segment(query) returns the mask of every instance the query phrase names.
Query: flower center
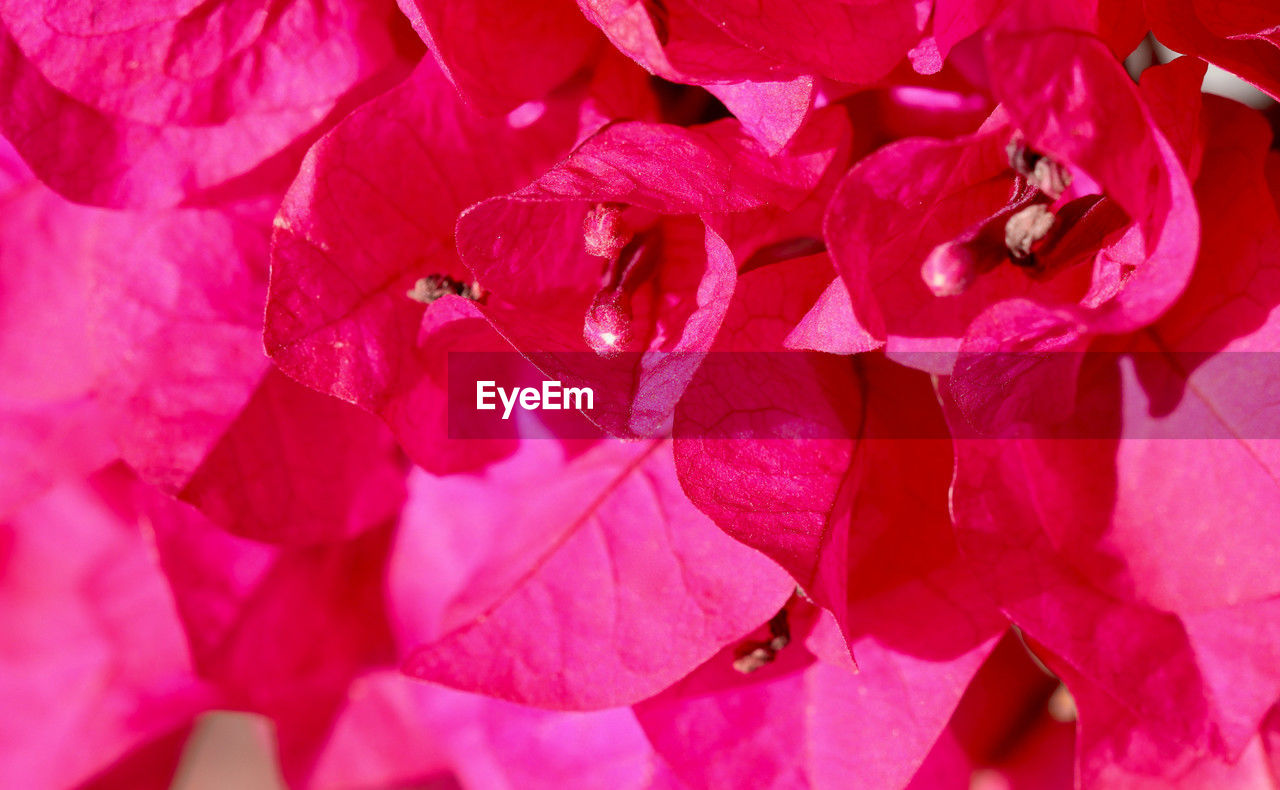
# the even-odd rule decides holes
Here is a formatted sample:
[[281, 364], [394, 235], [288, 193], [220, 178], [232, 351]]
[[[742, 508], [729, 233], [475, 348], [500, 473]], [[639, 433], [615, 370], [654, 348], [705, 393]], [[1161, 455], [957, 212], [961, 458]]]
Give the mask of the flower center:
[[776, 659], [778, 653], [790, 643], [791, 636], [787, 610], [784, 606], [768, 623], [770, 638], [766, 641], [746, 641], [737, 647], [733, 664], [734, 669], [744, 674], [755, 672]]
[[1025, 145], [1024, 141], [1019, 137], [1015, 137], [1006, 147], [1009, 163], [1017, 174], [1027, 179], [1029, 183], [1054, 200], [1058, 199], [1072, 183], [1071, 173], [1062, 165]]
[[1013, 197], [1006, 207], [963, 235], [935, 247], [922, 264], [921, 275], [927, 287], [938, 297], [955, 296], [968, 290], [980, 276], [1009, 261], [1035, 278], [1043, 279], [1090, 258], [1098, 249], [1103, 239], [1127, 226], [1128, 218], [1115, 202], [1100, 195], [1089, 195], [1061, 203], [1060, 199], [1072, 182], [1071, 173], [1061, 164], [1025, 145], [1019, 136], [1006, 146], [1010, 166], [1020, 177]]
[[412, 289], [406, 292], [406, 296], [415, 301], [428, 305], [447, 295], [455, 295], [474, 301], [481, 301], [485, 294], [483, 288], [476, 282], [467, 283], [456, 279], [449, 275], [443, 274], [432, 274], [417, 280]]
[[1042, 203], [1033, 203], [1011, 215], [1005, 225], [1005, 246], [1010, 257], [1017, 263], [1030, 257], [1036, 244], [1046, 237], [1054, 225], [1055, 216], [1049, 208]]

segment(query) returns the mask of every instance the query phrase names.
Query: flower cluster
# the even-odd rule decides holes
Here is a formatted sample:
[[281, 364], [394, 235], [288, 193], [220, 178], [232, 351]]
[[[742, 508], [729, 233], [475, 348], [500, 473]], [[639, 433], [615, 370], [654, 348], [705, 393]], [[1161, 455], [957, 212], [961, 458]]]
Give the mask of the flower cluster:
[[[0, 703], [0, 783], [13, 788], [167, 787], [187, 780], [213, 711], [253, 713], [284, 783], [299, 788], [996, 788], [1263, 788], [1280, 780], [1280, 150], [1272, 144], [1280, 86], [1280, 5], [1258, 0], [283, 0], [0, 0]], [[599, 409], [531, 414], [475, 437], [457, 432], [458, 359], [484, 354], [521, 379], [594, 388]], [[1252, 106], [1201, 91], [1209, 68], [1255, 87]], [[1154, 40], [1184, 55], [1143, 68]]]

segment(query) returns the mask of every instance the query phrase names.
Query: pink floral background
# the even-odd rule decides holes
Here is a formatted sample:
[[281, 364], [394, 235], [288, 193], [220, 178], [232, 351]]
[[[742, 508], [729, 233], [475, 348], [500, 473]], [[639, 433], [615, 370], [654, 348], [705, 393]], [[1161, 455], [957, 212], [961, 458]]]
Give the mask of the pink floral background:
[[[863, 789], [1276, 788], [1280, 774], [1280, 364], [1241, 370], [1238, 359], [1280, 352], [1280, 111], [1280, 5], [1268, 0], [410, 0], [0, 0], [0, 786], [27, 789], [231, 786], [198, 759], [223, 711], [247, 713], [226, 762], [261, 765], [269, 781], [297, 788]], [[607, 438], [583, 439], [548, 417], [477, 439], [450, 434], [449, 359], [470, 352], [507, 352], [528, 375], [591, 383], [614, 397]], [[1202, 90], [1226, 78], [1247, 104]], [[1178, 433], [1210, 421], [1218, 439]]]

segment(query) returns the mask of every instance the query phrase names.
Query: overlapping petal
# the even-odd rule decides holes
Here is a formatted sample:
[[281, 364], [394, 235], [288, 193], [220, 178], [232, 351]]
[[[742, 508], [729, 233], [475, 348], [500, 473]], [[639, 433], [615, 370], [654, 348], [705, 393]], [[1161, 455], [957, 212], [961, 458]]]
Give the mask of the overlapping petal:
[[[463, 260], [487, 294], [482, 310], [497, 330], [522, 352], [553, 352], [532, 359], [545, 373], [568, 382], [592, 382], [623, 406], [618, 413], [592, 416], [597, 420], [614, 418], [609, 430], [646, 434], [667, 418], [697, 362], [689, 353], [709, 350], [732, 296], [738, 264], [722, 230], [721, 217], [742, 217], [796, 207], [810, 195], [842, 146], [844, 125], [838, 116], [827, 116], [784, 154], [772, 157], [730, 120], [690, 129], [655, 124], [623, 123], [607, 127], [579, 146], [570, 157], [522, 191], [473, 206], [459, 221], [458, 241]], [[662, 352], [649, 361], [642, 352]]]
[[[472, 282], [454, 250], [453, 231], [457, 215], [470, 204], [523, 183], [568, 151], [584, 124], [593, 124], [616, 98], [612, 90], [601, 108], [584, 107], [581, 91], [524, 108], [506, 117], [484, 117], [466, 107], [434, 63], [423, 63], [408, 82], [358, 110], [312, 150], [277, 219], [265, 335], [268, 352], [285, 372], [312, 388], [347, 400], [383, 416], [414, 460], [438, 472], [461, 468], [505, 452], [500, 445], [485, 451], [439, 442], [445, 438], [444, 424], [423, 414], [444, 414], [445, 347], [450, 343], [476, 350], [503, 348], [503, 341], [486, 328], [441, 318], [463, 314], [446, 299], [423, 308], [430, 297], [413, 297], [416, 281], [443, 276], [459, 283]], [[622, 74], [602, 76], [611, 89], [630, 80]]]
[[136, 751], [155, 745], [138, 777], [158, 784], [167, 782], [192, 716], [217, 699], [216, 692], [199, 680], [163, 575], [155, 563], [145, 525], [114, 506], [123, 471], [116, 467], [92, 479], [63, 482], [5, 520], [0, 532], [3, 536], [0, 622], [0, 688], [5, 708], [0, 766], [6, 781], [19, 785], [49, 787], [73, 786], [109, 772]]
[[266, 9], [240, 2], [157, 2], [134, 4], [6, 2], [0, 9], [3, 30], [0, 59], [1, 128], [40, 177], [61, 193], [79, 202], [118, 207], [169, 205], [243, 175], [285, 149], [329, 115], [348, 92], [394, 65], [397, 59], [391, 2], [287, 2]]
[[[978, 318], [1000, 303], [1019, 298], [1070, 315], [1083, 331], [1125, 331], [1152, 321], [1175, 300], [1187, 283], [1198, 242], [1196, 214], [1187, 179], [1175, 155], [1132, 85], [1101, 42], [1083, 33], [1006, 28], [990, 34], [987, 48], [992, 92], [1003, 104], [976, 135], [955, 140], [904, 140], [866, 158], [848, 175], [829, 208], [825, 231], [836, 265], [848, 285], [856, 317], [866, 336], [862, 350], [878, 347], [913, 358], [908, 364], [948, 373], [952, 360], [945, 354], [966, 344], [976, 348], [1011, 348], [1021, 340], [1016, 321]], [[1058, 235], [1033, 237], [1051, 245], [1018, 263], [1008, 230], [1014, 214], [1061, 195], [1031, 190], [1013, 175], [1010, 157], [1024, 148], [1052, 166], [1069, 167], [1076, 181], [1053, 208]]]

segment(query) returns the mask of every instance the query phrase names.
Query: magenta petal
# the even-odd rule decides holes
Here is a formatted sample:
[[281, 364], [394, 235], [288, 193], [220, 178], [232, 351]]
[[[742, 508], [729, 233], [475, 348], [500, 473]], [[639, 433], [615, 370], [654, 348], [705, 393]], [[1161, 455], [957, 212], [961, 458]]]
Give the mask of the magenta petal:
[[57, 483], [80, 478], [116, 458], [119, 452], [108, 430], [107, 421], [98, 402], [91, 397], [34, 404], [0, 400], [0, 468], [5, 469], [0, 479], [0, 517], [4, 517]]
[[590, 790], [640, 790], [651, 787], [652, 751], [629, 709], [623, 708], [587, 713], [565, 713], [533, 709], [416, 681], [389, 670], [365, 675], [355, 682], [310, 781], [317, 787], [359, 787], [424, 786], [515, 787], [546, 790], [568, 786]]
[[773, 59], [730, 38], [723, 30], [697, 10], [692, 0], [662, 0], [658, 3], [629, 0], [577, 0], [586, 18], [601, 29], [615, 47], [652, 73], [675, 82], [691, 84], [729, 83], [745, 80], [766, 81], [792, 78], [794, 73]]
[[[852, 646], [859, 659], [859, 675], [850, 675], [844, 670], [818, 662], [805, 677], [813, 705], [809, 725], [822, 736], [816, 740], [813, 756], [815, 786], [839, 788], [849, 775], [865, 776], [869, 787], [894, 788], [904, 786], [924, 760], [944, 729], [971, 678], [997, 641], [990, 637], [962, 653], [945, 659], [916, 657], [867, 640]], [[889, 739], [857, 736], [867, 732], [898, 733]]]
[[1079, 712], [1078, 774], [1081, 789], [1121, 787], [1137, 790], [1216, 788], [1244, 790], [1274, 784], [1274, 778], [1260, 737], [1253, 738], [1239, 756], [1229, 761], [1196, 750], [1151, 730], [1112, 697], [1074, 672], [1063, 673]]
[[[146, 479], [176, 491], [189, 477], [246, 402], [268, 364], [258, 347], [272, 197], [207, 209], [165, 209], [134, 213], [112, 212], [73, 205], [34, 180], [25, 167], [15, 162], [13, 191], [5, 193], [4, 291], [13, 306], [6, 308], [0, 354], [7, 376], [0, 393], [15, 417], [5, 430], [12, 447], [30, 446], [32, 455], [20, 462], [34, 478], [56, 476], [62, 462], [81, 474], [119, 453]], [[42, 448], [60, 448], [65, 457], [41, 456]], [[39, 416], [44, 408], [66, 423]]]
[[819, 355], [751, 353], [781, 351], [783, 337], [825, 284], [829, 271], [821, 257], [814, 256], [770, 265], [744, 274], [715, 346], [678, 407], [675, 420], [677, 472], [693, 501], [733, 538], [762, 550], [790, 571], [801, 586], [825, 606], [839, 596], [815, 587], [825, 555], [836, 552], [830, 545], [846, 526], [840, 507], [843, 487], [855, 452], [856, 417], [864, 408], [856, 369], [845, 360]]
[[166, 571], [200, 677], [219, 689], [224, 698], [221, 706], [264, 714], [275, 721], [283, 772], [293, 782], [309, 771], [354, 678], [373, 667], [388, 664], [392, 653], [382, 594], [382, 582], [390, 529], [373, 529], [350, 541], [284, 549], [234, 537], [216, 528], [191, 507], [142, 495], [135, 500], [154, 526], [161, 565]]
[[1224, 2], [1220, 0], [1146, 0], [1145, 7], [1152, 30], [1161, 42], [1179, 52], [1200, 57], [1244, 78], [1280, 100], [1280, 17], [1273, 5], [1261, 2]]
[[708, 85], [707, 90], [721, 100], [751, 135], [764, 144], [770, 153], [780, 152], [795, 135], [808, 116], [815, 96], [816, 83], [812, 77], [802, 76], [788, 81], [768, 82], [749, 81], [720, 85]]
[[[865, 633], [892, 639], [906, 651], [924, 654], [962, 652], [1001, 628], [993, 608], [959, 560], [952, 540], [945, 491], [952, 467], [950, 442], [936, 438], [945, 432], [930, 383], [923, 375], [870, 355], [848, 359], [824, 354], [758, 353], [778, 348], [799, 314], [828, 281], [824, 261], [817, 256], [767, 266], [744, 274], [716, 345], [676, 411], [676, 468], [693, 501], [731, 536], [766, 553], [786, 568], [812, 599], [832, 612], [850, 643]], [[974, 632], [919, 627], [921, 622], [946, 622], [959, 616], [974, 626]], [[913, 611], [911, 626], [905, 628], [897, 614]]]
[[800, 70], [855, 84], [865, 84], [881, 78], [903, 59], [920, 38], [924, 19], [914, 0], [875, 0], [855, 4], [833, 0], [810, 0], [801, 12], [788, 0], [769, 0], [744, 6], [731, 0], [690, 0], [693, 6], [727, 33], [747, 46]]
[[93, 344], [82, 319], [91, 301], [88, 272], [92, 262], [80, 254], [88, 211], [72, 205], [37, 184], [28, 169], [4, 140], [0, 142], [0, 272], [0, 404], [0, 516], [6, 516], [16, 507], [41, 494], [47, 487], [64, 479], [78, 479], [117, 456], [110, 434], [107, 417], [97, 396], [92, 364]]
[[860, 663], [858, 672], [816, 661], [797, 643], [783, 648], [774, 662], [745, 676], [730, 670], [734, 655], [724, 650], [678, 684], [635, 706], [636, 716], [657, 751], [681, 781], [691, 788], [755, 786], [830, 789], [845, 787], [850, 776], [856, 776], [860, 787], [890, 789], [904, 787], [933, 747], [968, 684], [996, 641], [990, 638], [970, 651], [947, 658], [918, 659], [868, 639], [857, 644]]
[[579, 0], [588, 19], [601, 28], [614, 46], [650, 72], [674, 82], [702, 86], [723, 102], [744, 128], [773, 154], [782, 149], [808, 117], [816, 92], [816, 82], [812, 74], [800, 74], [757, 50], [729, 38], [716, 22], [700, 13], [689, 0], [662, 0], [661, 4], [628, 0]]
[[549, 0], [533, 5], [517, 0], [468, 0], [441, 2], [430, 0], [399, 0], [400, 5], [437, 59], [444, 73], [468, 102], [485, 113], [507, 112], [526, 101], [541, 99], [587, 64], [603, 42], [598, 33], [583, 17], [572, 0]]
[[96, 212], [83, 222], [91, 244], [93, 292], [88, 317], [101, 398], [116, 419], [113, 428], [125, 460], [146, 480], [172, 491], [182, 487], [238, 415], [269, 366], [257, 341], [261, 318], [271, 198], [225, 208], [167, 210], [144, 216]]
[[69, 483], [56, 487], [0, 525], [4, 568], [0, 583], [0, 689], [6, 712], [0, 731], [0, 774], [5, 784], [17, 787], [69, 787], [91, 778], [134, 749], [186, 727], [194, 715], [216, 699], [195, 677], [188, 648], [149, 540], [137, 521], [112, 509], [115, 488], [124, 473], [117, 468], [88, 483]]
[[837, 277], [825, 289], [812, 307], [796, 325], [784, 342], [788, 349], [820, 351], [837, 354], [854, 354], [877, 349], [881, 345], [857, 323], [848, 290], [843, 281]]
[[[957, 443], [957, 475], [952, 497], [962, 546], [988, 580], [1004, 611], [1022, 629], [1131, 710], [1162, 737], [1228, 755], [1236, 753], [1252, 735], [1258, 721], [1280, 692], [1280, 674], [1275, 673], [1275, 632], [1280, 623], [1274, 600], [1234, 608], [1224, 607], [1178, 617], [1102, 591], [1073, 567], [1072, 556], [1055, 548], [1046, 519], [1061, 513], [1057, 506], [1040, 504], [1055, 483], [1037, 463], [1037, 451], [1074, 449], [1089, 464], [1107, 456], [1108, 448], [1075, 439], [1055, 442], [964, 440]], [[985, 484], [991, 480], [1002, 480], [1000, 487]]]
[[[414, 676], [523, 703], [562, 709], [593, 709], [628, 703], [656, 692], [773, 614], [794, 588], [786, 574], [770, 561], [727, 538], [689, 503], [676, 482], [669, 443], [602, 443], [571, 461], [557, 461], [556, 443], [534, 440], [504, 464], [493, 467], [490, 481], [465, 475], [421, 480], [411, 495], [409, 512], [416, 521], [402, 534], [393, 563], [392, 583], [403, 641], [416, 648], [404, 666]], [[423, 548], [449, 539], [454, 560], [447, 575], [420, 567]]]
[[268, 13], [235, 3], [188, 4], [171, 2], [109, 7], [88, 3], [23, 3], [0, 3], [0, 19], [7, 29], [0, 64], [0, 91], [6, 95], [0, 125], [35, 170], [54, 188], [77, 201], [114, 206], [170, 204], [250, 170], [317, 124], [349, 90], [387, 66], [395, 55], [387, 24], [395, 10], [389, 2], [288, 2]]
[[390, 433], [377, 418], [350, 405], [310, 390], [272, 369], [248, 403], [179, 494], [198, 508], [212, 521], [235, 534], [267, 542], [292, 544], [334, 541], [352, 537], [396, 516], [403, 497], [403, 474]]

